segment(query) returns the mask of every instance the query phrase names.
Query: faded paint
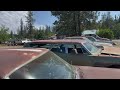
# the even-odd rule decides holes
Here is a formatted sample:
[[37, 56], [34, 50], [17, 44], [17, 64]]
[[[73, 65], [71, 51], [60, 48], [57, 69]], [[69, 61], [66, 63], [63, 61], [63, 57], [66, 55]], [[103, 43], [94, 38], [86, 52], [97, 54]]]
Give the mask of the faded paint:
[[[114, 51], [116, 47], [105, 47], [103, 51], [102, 52], [101, 54], [101, 50], [100, 48], [97, 52], [93, 53], [89, 53], [92, 55], [78, 54], [74, 55], [76, 54], [67, 54], [69, 53], [65, 54], [66, 53], [53, 52], [55, 53], [66, 61], [71, 64], [72, 63], [74, 65], [81, 65], [90, 66], [94, 66], [98, 65], [98, 61], [100, 66], [101, 65], [102, 68], [104, 66], [109, 67], [107, 66], [111, 65], [115, 64], [113, 65], [119, 64], [120, 66], [120, 56], [118, 56], [120, 51], [120, 48], [119, 51], [118, 48], [115, 50], [118, 50], [117, 52], [116, 51], [112, 53], [113, 49]], [[74, 43], [75, 44], [77, 43], [83, 45], [82, 43], [86, 41], [84, 40], [75, 40], [77, 39], [73, 40], [74, 39], [68, 40], [69, 39], [65, 40], [67, 39], [63, 40], [39, 40], [34, 42], [42, 44], [45, 44], [43, 43], [50, 44], [52, 43], [57, 44], [63, 44], [61, 43], [67, 44], [69, 41], [69, 45], [70, 44]], [[112, 49], [111, 50], [111, 54], [110, 51], [108, 48]], [[103, 63], [103, 65], [100, 64]], [[114, 55], [117, 54], [118, 54], [118, 55]]]
[[30, 42], [31, 43], [85, 43], [87, 41], [83, 40], [76, 40], [64, 39], [59, 39], [57, 40], [38, 40]]
[[[1, 49], [0, 52], [0, 65], [1, 63], [0, 68], [0, 75], [1, 77], [5, 77], [6, 76], [7, 79], [8, 77], [6, 75], [8, 75], [13, 72], [13, 71], [18, 69], [26, 64], [30, 62], [41, 55], [42, 55], [47, 52], [49, 51], [49, 50], [41, 48], [42, 49], [26, 49], [20, 50], [22, 49], [18, 50], [20, 49], [14, 50], [16, 49], [12, 50], [14, 49], [9, 50], [11, 49], [7, 50], [9, 49]], [[120, 79], [120, 69], [103, 68], [96, 67], [82, 66], [73, 66], [77, 69], [72, 69], [76, 71], [74, 71], [77, 75], [76, 74], [76, 79]], [[35, 51], [32, 51], [33, 50]]]
[[95, 67], [85, 66], [79, 66], [76, 68], [80, 68], [80, 69], [82, 73], [83, 78], [86, 79], [120, 79], [120, 69], [106, 68]]
[[[1, 49], [0, 52], [0, 77], [4, 77], [10, 73], [12, 72], [10, 71], [12, 71], [24, 64], [28, 62], [34, 58], [37, 58], [37, 56], [41, 55], [49, 50], [45, 49], [41, 49], [43, 48], [39, 49], [36, 49], [40, 51], [39, 52], [37, 51], [36, 53], [35, 49], [30, 49], [30, 51], [27, 49], [22, 50], [16, 49], [18, 50], [13, 49], [9, 50], [11, 49], [7, 50], [9, 49]], [[33, 50], [35, 51], [32, 51]]]

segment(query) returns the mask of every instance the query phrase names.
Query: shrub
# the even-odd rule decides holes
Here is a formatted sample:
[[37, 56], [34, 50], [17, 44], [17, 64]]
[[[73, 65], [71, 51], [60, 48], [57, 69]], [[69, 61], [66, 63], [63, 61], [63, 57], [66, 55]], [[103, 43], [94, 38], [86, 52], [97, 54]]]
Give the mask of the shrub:
[[114, 38], [114, 36], [113, 31], [109, 29], [101, 29], [97, 32], [98, 36], [105, 38], [112, 39]]

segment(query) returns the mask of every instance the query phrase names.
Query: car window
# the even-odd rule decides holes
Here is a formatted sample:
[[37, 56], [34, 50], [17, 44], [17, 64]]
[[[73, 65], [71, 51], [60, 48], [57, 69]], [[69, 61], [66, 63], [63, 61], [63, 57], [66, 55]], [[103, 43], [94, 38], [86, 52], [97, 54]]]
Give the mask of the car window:
[[63, 46], [65, 49], [65, 53], [72, 53], [72, 49], [74, 48], [74, 44], [63, 44], [62, 48]]
[[92, 37], [87, 37], [88, 39], [94, 42], [95, 41], [97, 41]]
[[59, 47], [62, 45], [58, 44], [51, 44], [51, 49], [50, 50], [54, 52], [60, 52], [58, 53], [62, 52], [62, 49]]
[[69, 64], [67, 63], [62, 59], [56, 55], [49, 51], [49, 52], [45, 54], [33, 61], [24, 66], [17, 70], [9, 76], [11, 80], [12, 79], [70, 79], [75, 78], [75, 73], [73, 67]]
[[74, 49], [76, 49], [77, 52], [76, 53], [81, 54], [88, 54], [88, 53], [85, 49], [81, 44], [63, 44], [63, 47], [66, 48], [66, 53], [71, 53], [71, 54], [75, 53], [73, 50]]
[[87, 50], [91, 53], [96, 53], [99, 49], [90, 43], [86, 43], [88, 42], [84, 43], [83, 42], [84, 47], [88, 49]]
[[70, 53], [74, 47], [74, 45], [72, 44], [53, 44], [52, 47], [51, 51], [55, 52], [64, 53]]
[[93, 43], [93, 41], [88, 39], [89, 38], [85, 38], [86, 41], [90, 43]]
[[87, 54], [88, 54], [87, 50], [80, 44], [76, 44], [77, 50], [78, 53]]

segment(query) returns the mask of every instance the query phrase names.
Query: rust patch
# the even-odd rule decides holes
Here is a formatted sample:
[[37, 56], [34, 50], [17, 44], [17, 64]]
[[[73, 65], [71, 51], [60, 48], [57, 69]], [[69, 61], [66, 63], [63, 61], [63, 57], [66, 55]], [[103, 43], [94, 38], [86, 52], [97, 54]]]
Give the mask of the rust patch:
[[37, 50], [41, 50], [41, 52], [36, 52], [31, 50], [33, 49], [29, 49], [32, 51], [26, 51], [28, 50], [24, 51], [14, 50], [1, 49], [0, 52], [0, 76], [3, 77], [7, 74], [9, 73], [16, 68], [27, 62], [33, 58], [38, 57], [36, 56], [41, 55], [45, 52], [49, 50], [46, 49], [35, 49]]

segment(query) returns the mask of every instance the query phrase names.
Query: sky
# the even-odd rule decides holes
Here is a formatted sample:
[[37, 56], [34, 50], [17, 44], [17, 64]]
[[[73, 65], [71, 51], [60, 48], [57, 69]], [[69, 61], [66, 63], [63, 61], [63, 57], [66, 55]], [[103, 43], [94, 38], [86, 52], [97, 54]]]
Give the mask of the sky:
[[[120, 15], [120, 11], [110, 11], [112, 17], [114, 17], [116, 14], [117, 16]], [[107, 12], [108, 11], [100, 11], [101, 14], [103, 14]], [[101, 17], [101, 15], [99, 18], [100, 21]]]
[[[11, 32], [11, 30], [15, 32], [16, 32], [16, 31], [20, 25], [20, 20], [22, 17], [22, 19], [25, 25], [27, 23], [25, 22], [26, 20], [25, 16], [27, 16], [27, 11], [0, 11], [0, 25], [4, 25], [10, 29]], [[49, 25], [52, 26], [54, 22], [57, 18], [53, 16], [52, 16], [50, 11], [33, 11], [34, 15], [35, 23], [34, 24], [36, 28], [43, 27], [44, 29], [45, 25]], [[111, 11], [111, 15], [114, 17], [116, 15], [120, 15], [120, 11]], [[101, 14], [108, 12], [106, 11], [100, 11]], [[99, 17], [99, 21], [100, 19], [102, 17]]]
[[[51, 12], [49, 11], [35, 11], [34, 14], [35, 20], [36, 18], [36, 23], [38, 26], [41, 25], [47, 25], [45, 24], [49, 25], [52, 25], [53, 23], [56, 19], [56, 17], [52, 16], [51, 17]], [[120, 15], [120, 11], [111, 11], [111, 15], [114, 17], [116, 15]], [[108, 11], [100, 11], [101, 14], [103, 14], [107, 12]], [[101, 19], [101, 15], [98, 19], [99, 21]]]
[[57, 19], [56, 17], [52, 16], [50, 11], [34, 11], [35, 24], [37, 28], [38, 27], [41, 25], [47, 25], [52, 26], [53, 22]]

